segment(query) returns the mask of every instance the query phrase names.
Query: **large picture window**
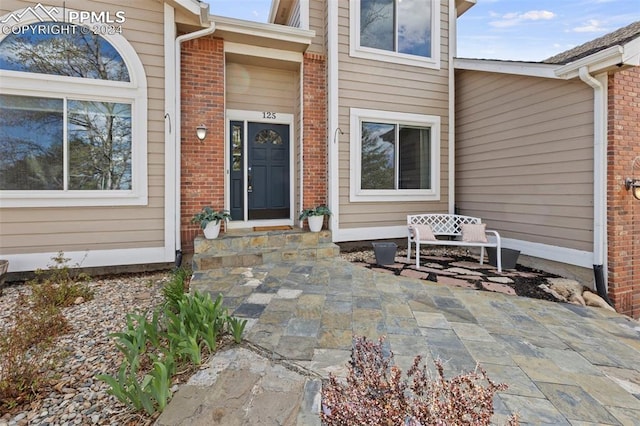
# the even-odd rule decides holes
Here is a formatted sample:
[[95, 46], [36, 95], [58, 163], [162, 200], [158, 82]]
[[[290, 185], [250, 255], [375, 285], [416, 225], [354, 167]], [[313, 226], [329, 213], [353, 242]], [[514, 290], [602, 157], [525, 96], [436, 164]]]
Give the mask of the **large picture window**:
[[351, 109], [351, 118], [352, 140], [351, 147], [351, 160], [353, 165], [351, 179], [351, 201], [376, 201], [397, 200], [399, 196], [406, 200], [416, 200], [433, 199], [439, 196], [438, 180], [439, 160], [437, 153], [439, 148], [440, 121], [439, 117], [422, 115], [395, 113], [371, 110]]
[[139, 205], [147, 203], [146, 122], [146, 80], [141, 62], [128, 42], [120, 35], [102, 37], [77, 25], [64, 22], [36, 22], [0, 39], [0, 153], [0, 191], [1, 205], [6, 207], [43, 206]]
[[353, 56], [412, 65], [435, 68], [439, 67], [439, 0], [351, 0], [351, 55]]
[[48, 191], [73, 190], [131, 190], [131, 106], [127, 104], [32, 97], [0, 94], [0, 138], [3, 155], [0, 161], [0, 189], [5, 190], [30, 191], [44, 190]]

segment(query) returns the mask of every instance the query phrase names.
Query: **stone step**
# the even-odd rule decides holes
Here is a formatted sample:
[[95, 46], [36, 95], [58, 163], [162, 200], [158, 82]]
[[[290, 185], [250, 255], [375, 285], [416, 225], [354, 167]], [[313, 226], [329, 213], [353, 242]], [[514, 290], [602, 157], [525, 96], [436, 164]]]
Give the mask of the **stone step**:
[[287, 261], [306, 260], [335, 257], [339, 255], [340, 248], [331, 241], [331, 232], [326, 230], [315, 233], [296, 229], [284, 231], [260, 231], [254, 232], [233, 230], [223, 234], [217, 239], [209, 240], [199, 235], [194, 241], [193, 270], [198, 271], [227, 267], [253, 266], [268, 263]]

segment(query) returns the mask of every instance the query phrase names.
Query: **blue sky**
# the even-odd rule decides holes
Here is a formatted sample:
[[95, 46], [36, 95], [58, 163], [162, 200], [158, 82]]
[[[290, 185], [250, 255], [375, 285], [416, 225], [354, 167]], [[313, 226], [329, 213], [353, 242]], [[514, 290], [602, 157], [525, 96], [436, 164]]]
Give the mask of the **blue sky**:
[[[477, 0], [477, 4], [464, 14], [458, 21], [458, 57], [532, 61], [539, 61], [620, 28], [640, 19], [640, 0]], [[271, 0], [209, 0], [212, 14], [262, 22], [267, 22]]]

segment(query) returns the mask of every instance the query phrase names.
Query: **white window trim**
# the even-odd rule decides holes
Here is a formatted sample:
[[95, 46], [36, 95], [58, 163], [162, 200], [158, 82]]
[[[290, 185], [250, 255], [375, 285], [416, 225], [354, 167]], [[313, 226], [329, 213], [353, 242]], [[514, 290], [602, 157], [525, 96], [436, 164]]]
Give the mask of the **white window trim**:
[[[375, 110], [350, 108], [350, 202], [362, 202], [435, 201], [440, 200], [440, 134], [441, 120], [439, 116], [394, 112]], [[378, 123], [384, 123], [425, 127], [429, 127], [431, 131], [431, 157], [430, 171], [431, 175], [431, 189], [361, 190], [361, 130], [363, 121], [370, 121]]]
[[[4, 191], [0, 190], [0, 208], [36, 207], [109, 206], [148, 205], [147, 114], [147, 83], [143, 65], [135, 50], [121, 34], [100, 35], [115, 48], [124, 60], [130, 75], [130, 82], [112, 81], [4, 70], [0, 70], [0, 93], [12, 95], [92, 101], [126, 103], [131, 105], [132, 133], [132, 190], [103, 191], [99, 190], [91, 191]], [[28, 13], [21, 21], [22, 25], [40, 21]], [[4, 39], [8, 34], [0, 34], [0, 44]], [[12, 13], [20, 14], [21, 10]]]
[[429, 58], [360, 46], [360, 0], [350, 0], [350, 9], [349, 13], [350, 19], [350, 56], [353, 57], [407, 65], [426, 68], [436, 69], [440, 69], [440, 47], [441, 43], [440, 18], [440, 0], [432, 0], [431, 33], [431, 57]]

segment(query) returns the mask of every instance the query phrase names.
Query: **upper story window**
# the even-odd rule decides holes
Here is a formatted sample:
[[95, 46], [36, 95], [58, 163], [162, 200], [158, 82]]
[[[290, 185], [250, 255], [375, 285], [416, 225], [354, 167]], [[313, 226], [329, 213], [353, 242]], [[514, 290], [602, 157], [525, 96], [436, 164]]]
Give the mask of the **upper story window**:
[[437, 200], [439, 196], [439, 175], [440, 117], [415, 114], [409, 114], [384, 111], [357, 109], [351, 110], [351, 167], [351, 201], [406, 201]]
[[0, 38], [0, 152], [0, 207], [35, 207], [117, 205], [145, 205], [147, 201], [147, 116], [146, 79], [141, 62], [131, 45], [121, 35], [103, 36], [93, 33], [86, 27], [65, 22], [35, 22]]
[[113, 46], [100, 35], [94, 34], [79, 25], [55, 22], [42, 22], [15, 34], [11, 32], [0, 44], [0, 69], [54, 75], [130, 82], [128, 69], [123, 58]]
[[439, 0], [351, 0], [350, 5], [351, 46], [350, 51], [351, 56], [424, 67], [439, 68], [439, 55], [440, 51], [439, 42]]

